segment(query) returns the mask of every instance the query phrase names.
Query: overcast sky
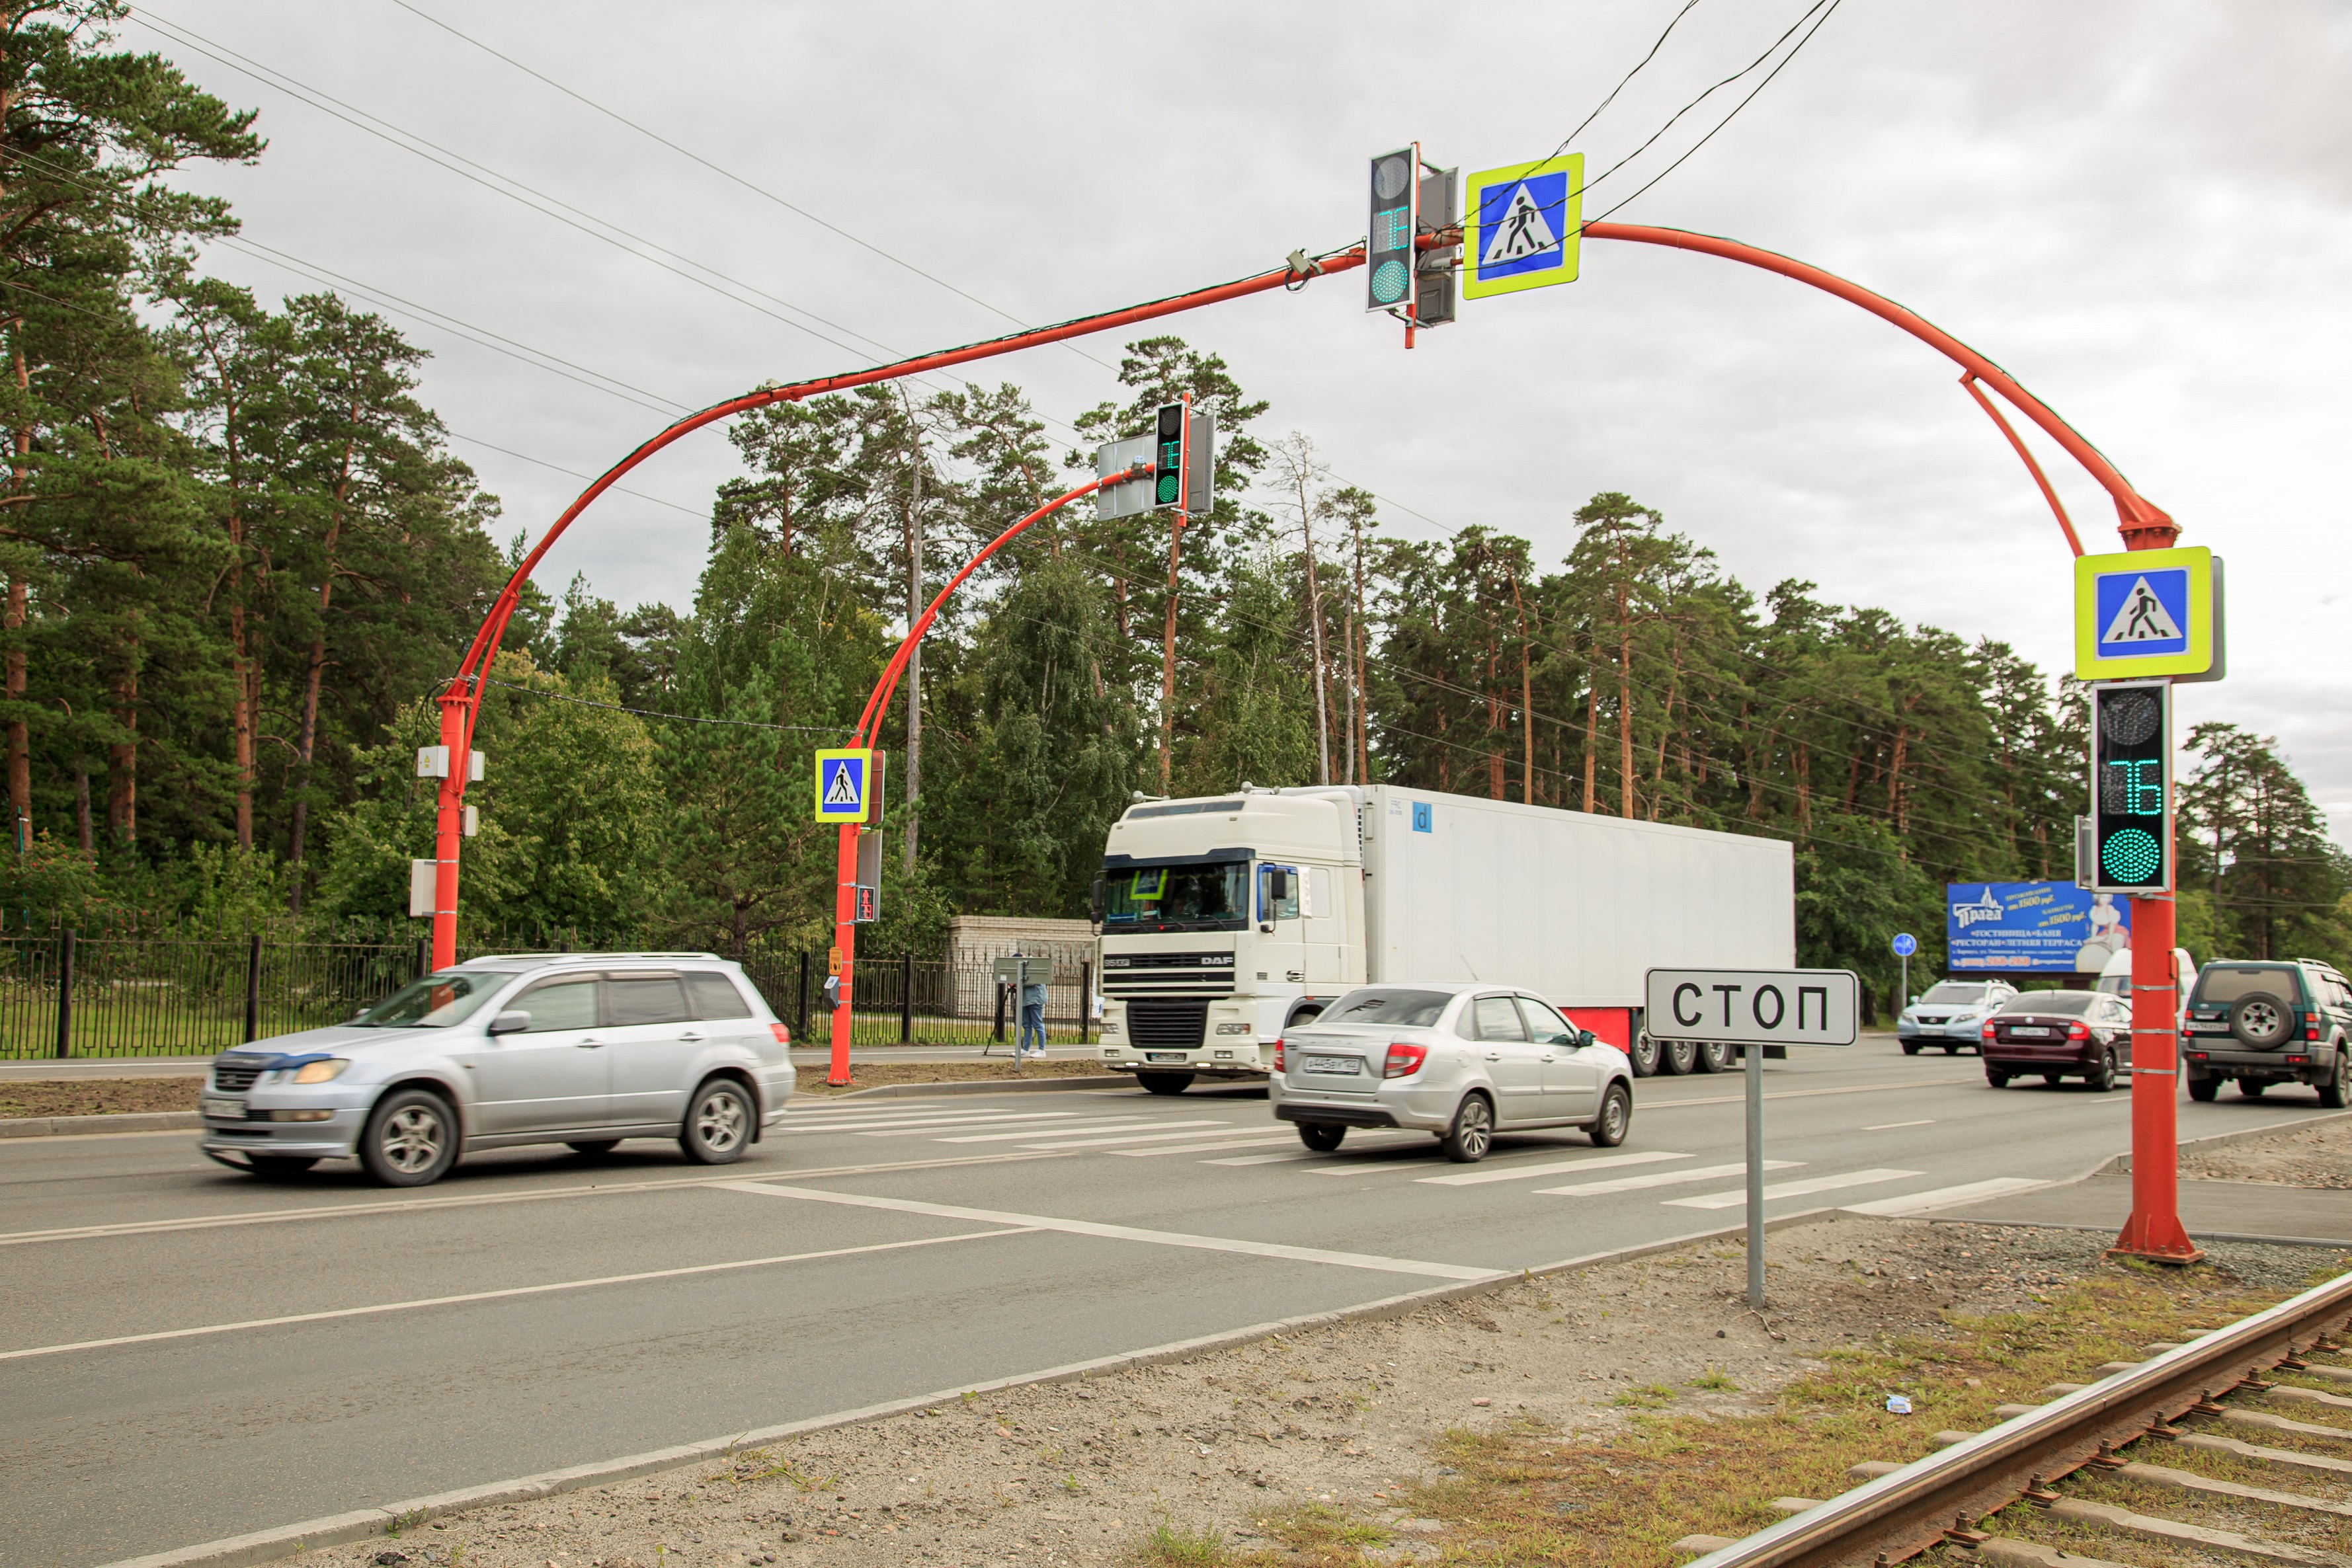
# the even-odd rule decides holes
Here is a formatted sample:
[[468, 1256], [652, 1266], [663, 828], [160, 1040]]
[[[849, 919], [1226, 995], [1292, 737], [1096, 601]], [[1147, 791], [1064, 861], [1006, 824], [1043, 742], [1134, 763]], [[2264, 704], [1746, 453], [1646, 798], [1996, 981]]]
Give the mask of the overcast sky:
[[[592, 474], [667, 421], [770, 378], [790, 381], [1217, 282], [1362, 237], [1366, 157], [1418, 138], [1429, 161], [1471, 171], [1549, 154], [1649, 47], [1684, 0], [1524, 4], [859, 5], [414, 0], [168, 0], [122, 28], [233, 104], [257, 107], [270, 148], [257, 164], [189, 176], [236, 203], [247, 241], [441, 317], [390, 314], [432, 354], [424, 389], [517, 530], [537, 537]], [[2340, 455], [2351, 440], [2352, 7], [2311, 0], [1842, 1], [1817, 37], [1731, 125], [1618, 218], [1727, 235], [1815, 263], [1902, 301], [2017, 374], [2230, 568], [2230, 679], [2180, 691], [2179, 723], [2228, 717], [2273, 736], [2352, 843], [2352, 562]], [[1653, 504], [1753, 588], [1806, 577], [1827, 597], [2009, 643], [2053, 673], [2070, 661], [2069, 552], [2028, 475], [1937, 353], [1847, 305], [1773, 275], [1649, 246], [1591, 242], [1576, 284], [1475, 302], [1409, 354], [1351, 277], [1188, 315], [1167, 328], [1223, 355], [1246, 390], [1272, 400], [1265, 434], [1302, 429], [1406, 538], [1485, 524], [1530, 538], [1546, 563], [1566, 551], [1574, 506], [1605, 488]], [[541, 574], [557, 591], [578, 570], [607, 598], [688, 605], [731, 447], [710, 430], [652, 462], [573, 527]], [[1788, 29], [1811, 0], [1699, 0], [1646, 68], [1575, 143], [1594, 175]], [[1114, 394], [1118, 336], [991, 362], [975, 378], [1019, 381], [1056, 422]], [[263, 68], [676, 254], [656, 262], [307, 103]], [[1717, 94], [1586, 200], [1591, 218], [1691, 147], [1755, 78]], [[2092, 551], [2119, 549], [2107, 497], [2048, 441], [2035, 444]], [[268, 298], [319, 286], [256, 251], [215, 246], [207, 265]], [[562, 374], [470, 343], [450, 319], [576, 366]], [[738, 184], [580, 101], [621, 114], [754, 185]], [[575, 92], [572, 98], [426, 20], [431, 16]]]

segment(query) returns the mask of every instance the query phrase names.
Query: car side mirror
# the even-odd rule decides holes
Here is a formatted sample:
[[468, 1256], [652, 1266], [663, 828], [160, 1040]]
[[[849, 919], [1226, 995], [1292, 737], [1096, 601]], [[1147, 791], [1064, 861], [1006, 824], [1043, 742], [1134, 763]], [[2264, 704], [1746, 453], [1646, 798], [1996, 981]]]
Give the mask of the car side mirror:
[[500, 1012], [492, 1019], [487, 1028], [487, 1033], [492, 1037], [530, 1030], [531, 1023], [531, 1014], [526, 1010], [509, 1010]]
[[1278, 903], [1286, 901], [1290, 895], [1289, 873], [1286, 869], [1277, 867], [1271, 870], [1269, 880], [1269, 897], [1272, 902]]
[[1909, 998], [1910, 1005], [1917, 1005], [1920, 1000], [1920, 996], [1914, 994]]
[[1099, 876], [1094, 879], [1091, 888], [1091, 919], [1097, 923], [1103, 920], [1107, 901], [1107, 883], [1105, 878]]
[[1591, 1030], [1579, 1030], [1575, 1036], [1575, 1044], [1579, 1049], [1589, 1048], [1596, 1042], [1596, 1035]]

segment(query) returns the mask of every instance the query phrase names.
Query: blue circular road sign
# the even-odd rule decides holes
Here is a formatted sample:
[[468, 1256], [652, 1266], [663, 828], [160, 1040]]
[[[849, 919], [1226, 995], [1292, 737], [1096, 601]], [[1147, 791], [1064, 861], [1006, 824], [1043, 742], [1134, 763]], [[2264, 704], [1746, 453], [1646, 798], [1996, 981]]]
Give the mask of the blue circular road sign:
[[1917, 943], [1916, 938], [1908, 933], [1901, 933], [1894, 936], [1891, 945], [1894, 954], [1900, 957], [1906, 957], [1916, 953], [1917, 949]]

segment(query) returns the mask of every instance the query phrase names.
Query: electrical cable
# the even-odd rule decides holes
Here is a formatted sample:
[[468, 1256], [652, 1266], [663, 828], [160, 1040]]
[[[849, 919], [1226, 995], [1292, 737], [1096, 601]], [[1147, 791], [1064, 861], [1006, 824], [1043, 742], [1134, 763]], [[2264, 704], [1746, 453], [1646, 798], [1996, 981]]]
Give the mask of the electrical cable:
[[520, 685], [486, 677], [479, 678], [482, 685], [601, 710], [619, 712], [638, 716], [715, 726], [743, 727], [770, 731], [834, 735], [840, 733], [837, 726], [785, 725], [673, 713], [599, 702], [539, 687]]

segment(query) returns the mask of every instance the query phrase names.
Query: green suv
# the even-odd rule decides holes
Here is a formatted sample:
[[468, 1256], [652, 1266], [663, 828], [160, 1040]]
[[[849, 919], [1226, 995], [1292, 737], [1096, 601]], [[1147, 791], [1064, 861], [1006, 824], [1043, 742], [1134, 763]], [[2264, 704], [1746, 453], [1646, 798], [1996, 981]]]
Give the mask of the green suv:
[[2186, 1009], [2181, 1056], [2189, 1094], [2197, 1101], [2213, 1101], [2223, 1080], [2235, 1079], [2243, 1096], [2258, 1096], [2273, 1083], [2296, 1082], [2314, 1086], [2324, 1107], [2341, 1110], [2347, 1103], [2348, 1051], [2352, 1051], [2352, 985], [2335, 967], [2315, 959], [2274, 961], [2214, 961], [2200, 973]]

